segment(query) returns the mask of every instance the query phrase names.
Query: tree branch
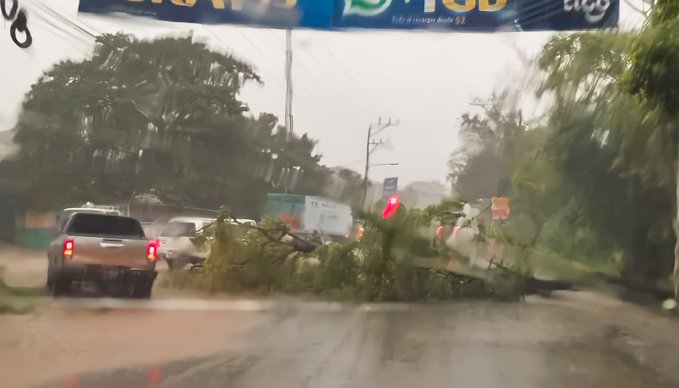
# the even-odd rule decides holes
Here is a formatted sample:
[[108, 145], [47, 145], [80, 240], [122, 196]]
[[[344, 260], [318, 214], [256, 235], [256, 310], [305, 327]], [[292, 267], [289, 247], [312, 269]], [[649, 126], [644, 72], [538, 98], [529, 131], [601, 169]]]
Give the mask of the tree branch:
[[625, 3], [631, 8], [635, 11], [641, 14], [646, 17], [649, 15], [652, 8], [652, 6], [647, 10], [642, 9], [633, 4], [630, 0], [624, 0]]

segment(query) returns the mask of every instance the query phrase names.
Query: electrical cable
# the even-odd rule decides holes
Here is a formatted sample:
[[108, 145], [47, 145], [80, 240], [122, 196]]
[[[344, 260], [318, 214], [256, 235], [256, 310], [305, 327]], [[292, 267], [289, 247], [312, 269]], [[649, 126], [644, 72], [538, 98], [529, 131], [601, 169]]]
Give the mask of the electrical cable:
[[44, 10], [45, 10], [68, 25], [72, 27], [77, 31], [79, 31], [86, 35], [96, 39], [97, 35], [87, 30], [80, 25], [67, 18], [61, 14], [57, 12], [52, 8], [46, 5], [41, 2], [36, 3]]
[[33, 15], [43, 21], [63, 38], [67, 40], [77, 40], [81, 43], [91, 44], [91, 40], [85, 37], [81, 34], [69, 27], [64, 25], [53, 17], [45, 12], [34, 12]]

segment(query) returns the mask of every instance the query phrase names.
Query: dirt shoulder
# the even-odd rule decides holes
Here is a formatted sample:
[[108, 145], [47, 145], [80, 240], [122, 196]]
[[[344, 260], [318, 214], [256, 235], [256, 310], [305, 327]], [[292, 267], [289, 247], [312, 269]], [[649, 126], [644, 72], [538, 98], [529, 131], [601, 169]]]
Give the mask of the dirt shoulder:
[[36, 250], [26, 249], [14, 246], [0, 244], [0, 267], [2, 271], [3, 280], [9, 285], [13, 287], [39, 287], [44, 286], [46, 280], [47, 264], [47, 259], [46, 252], [42, 250]]

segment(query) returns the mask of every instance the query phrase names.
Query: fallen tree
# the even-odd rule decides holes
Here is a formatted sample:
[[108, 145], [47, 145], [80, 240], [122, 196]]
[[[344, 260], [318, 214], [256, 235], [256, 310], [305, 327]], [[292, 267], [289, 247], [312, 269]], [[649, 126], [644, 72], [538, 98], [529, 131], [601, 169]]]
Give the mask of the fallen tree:
[[364, 232], [361, 240], [320, 245], [293, 234], [278, 220], [267, 219], [257, 226], [235, 225], [228, 208], [222, 208], [216, 221], [194, 238], [196, 244], [208, 244], [210, 254], [200, 271], [195, 271], [189, 284], [213, 291], [242, 292], [280, 292], [309, 293], [336, 298], [366, 301], [412, 301], [445, 300], [460, 298], [487, 298], [503, 300], [516, 300], [528, 294], [546, 295], [555, 290], [573, 288], [569, 283], [538, 280], [520, 264], [495, 263], [483, 270], [469, 265], [469, 260], [448, 248], [434, 248], [431, 243], [432, 221], [443, 211], [455, 211], [461, 208], [462, 202], [450, 201], [422, 210], [400, 210], [395, 217], [385, 220], [373, 214], [363, 214]]

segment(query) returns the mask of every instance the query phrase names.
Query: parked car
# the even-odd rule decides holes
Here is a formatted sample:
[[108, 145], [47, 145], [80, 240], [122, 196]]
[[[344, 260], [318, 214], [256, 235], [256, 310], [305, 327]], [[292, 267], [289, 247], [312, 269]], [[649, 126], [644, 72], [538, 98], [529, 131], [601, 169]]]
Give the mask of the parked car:
[[98, 283], [102, 286], [114, 285], [131, 296], [139, 298], [149, 298], [157, 273], [155, 269], [158, 253], [158, 241], [147, 239], [140, 223], [135, 219], [114, 214], [108, 214], [88, 211], [71, 213], [63, 222], [58, 232], [58, 237], [52, 241], [48, 249], [48, 264], [47, 285], [52, 294], [56, 296], [69, 292], [74, 284], [89, 281]]
[[183, 268], [188, 264], [198, 264], [205, 260], [209, 252], [206, 249], [198, 247], [192, 241], [198, 231], [214, 222], [215, 218], [197, 217], [177, 217], [171, 219], [162, 230], [159, 237], [160, 245], [159, 254], [162, 259], [166, 261], [170, 269], [176, 269]]
[[441, 215], [439, 224], [436, 230], [436, 234], [434, 238], [434, 247], [438, 248], [445, 246], [447, 240], [454, 238], [461, 229], [464, 222], [464, 218], [461, 213], [447, 212]]
[[[199, 231], [216, 221], [214, 218], [198, 217], [175, 217], [170, 220], [161, 231], [159, 238], [160, 243], [159, 254], [162, 259], [166, 261], [170, 269], [180, 269], [189, 265], [199, 265], [206, 259], [209, 254], [209, 248], [199, 247], [193, 243], [193, 239]], [[256, 226], [256, 221], [249, 219], [235, 219], [231, 223], [235, 225]]]
[[435, 247], [441, 247], [445, 246], [455, 252], [460, 256], [468, 259], [470, 265], [476, 266], [480, 268], [488, 268], [492, 261], [502, 261], [504, 258], [504, 248], [502, 244], [496, 242], [491, 239], [479, 240], [479, 230], [478, 219], [482, 213], [479, 209], [466, 204], [461, 212], [443, 214], [438, 226], [434, 242]]
[[249, 219], [235, 219], [236, 222], [234, 223], [248, 226], [256, 226], [257, 222], [255, 220]]

